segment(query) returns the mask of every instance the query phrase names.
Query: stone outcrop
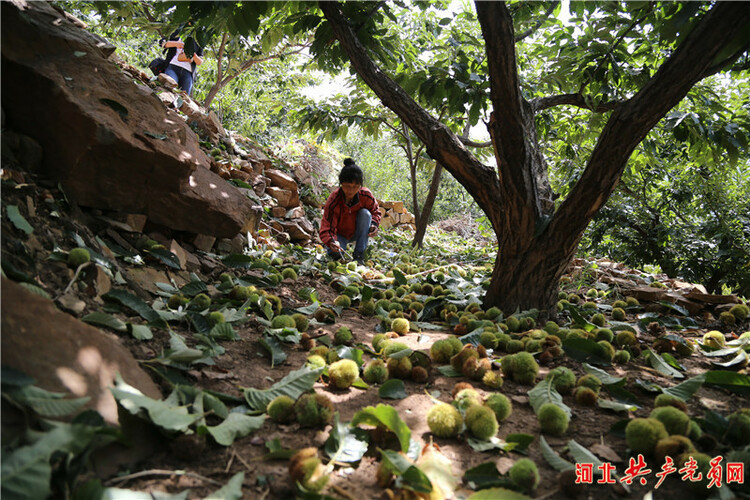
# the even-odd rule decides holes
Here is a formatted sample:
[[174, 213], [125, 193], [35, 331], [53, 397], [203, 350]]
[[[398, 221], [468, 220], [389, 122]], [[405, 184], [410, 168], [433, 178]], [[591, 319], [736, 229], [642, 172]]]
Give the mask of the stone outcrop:
[[[208, 169], [211, 163], [200, 147], [197, 136], [177, 113], [167, 109], [148, 86], [134, 84], [131, 78], [108, 59], [115, 47], [84, 30], [44, 2], [2, 2], [2, 59], [3, 75], [2, 104], [7, 127], [36, 140], [45, 152], [41, 167], [44, 174], [60, 181], [68, 197], [83, 206], [148, 215], [149, 220], [173, 229], [222, 237], [232, 237], [242, 228], [253, 209], [252, 201]], [[209, 117], [218, 135], [217, 119]]]
[[158, 399], [162, 397], [158, 388], [128, 350], [115, 337], [86, 324], [58, 310], [52, 301], [28, 291], [18, 284], [3, 277], [2, 282], [2, 365], [16, 369], [34, 378], [38, 386], [53, 392], [70, 393], [77, 397], [91, 397], [85, 408], [97, 410], [108, 423], [118, 423], [117, 405], [108, 388], [114, 385], [116, 374], [120, 374], [125, 381], [150, 397]]

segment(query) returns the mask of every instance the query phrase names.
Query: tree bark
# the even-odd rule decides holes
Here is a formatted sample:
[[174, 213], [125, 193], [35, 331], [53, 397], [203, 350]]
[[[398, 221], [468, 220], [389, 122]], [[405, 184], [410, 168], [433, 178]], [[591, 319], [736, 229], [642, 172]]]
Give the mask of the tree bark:
[[401, 133], [405, 142], [405, 151], [410, 170], [410, 179], [412, 195], [412, 202], [413, 214], [418, 222], [421, 218], [418, 198], [416, 173], [418, 158], [415, 158], [409, 130], [406, 124], [402, 122]]
[[663, 116], [683, 98], [695, 83], [706, 76], [722, 53], [750, 23], [750, 9], [742, 2], [718, 2], [702, 18], [657, 72], [636, 95], [616, 107], [603, 130], [581, 177], [559, 209], [555, 212], [545, 163], [538, 144], [532, 106], [521, 95], [516, 60], [512, 18], [503, 2], [476, 2], [476, 9], [486, 47], [492, 111], [489, 127], [499, 172], [480, 163], [463, 145], [460, 139], [421, 107], [374, 63], [346, 21], [336, 2], [319, 2], [320, 7], [357, 73], [387, 107], [393, 110], [423, 142], [429, 155], [448, 170], [468, 191], [488, 217], [498, 238], [499, 250], [484, 303], [485, 307], [496, 305], [506, 312], [536, 308], [554, 313], [559, 280], [574, 255], [586, 227], [614, 190], [634, 149]]
[[421, 216], [417, 218], [415, 235], [412, 241], [412, 246], [422, 248], [423, 246], [423, 242], [429, 220], [439, 188], [443, 168], [440, 163], [436, 163], [433, 173], [429, 190], [422, 209]]

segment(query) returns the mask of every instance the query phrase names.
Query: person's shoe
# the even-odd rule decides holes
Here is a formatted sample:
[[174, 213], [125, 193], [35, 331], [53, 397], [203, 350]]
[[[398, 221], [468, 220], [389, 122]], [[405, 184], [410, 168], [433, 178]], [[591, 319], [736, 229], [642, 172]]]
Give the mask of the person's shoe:
[[364, 266], [365, 265], [363, 255], [355, 252], [353, 255], [354, 260], [356, 261], [358, 265]]

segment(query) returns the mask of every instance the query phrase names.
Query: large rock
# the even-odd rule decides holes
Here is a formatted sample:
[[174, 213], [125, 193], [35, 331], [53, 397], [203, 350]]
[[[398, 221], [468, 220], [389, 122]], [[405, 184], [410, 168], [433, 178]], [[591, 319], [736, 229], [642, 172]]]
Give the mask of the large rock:
[[300, 202], [298, 192], [272, 186], [266, 188], [266, 193], [268, 194], [277, 200], [279, 206], [287, 208], [291, 208], [299, 206]]
[[298, 187], [297, 183], [293, 177], [286, 173], [280, 170], [276, 169], [270, 169], [266, 168], [264, 175], [271, 179], [271, 185], [277, 187], [289, 190], [294, 192], [298, 192]]
[[161, 399], [160, 391], [148, 375], [139, 365], [128, 350], [124, 348], [113, 334], [105, 333], [58, 310], [51, 301], [28, 291], [14, 282], [3, 278], [1, 288], [2, 298], [1, 337], [2, 365], [22, 371], [35, 379], [38, 386], [50, 391], [70, 393], [77, 397], [91, 397], [85, 408], [97, 410], [106, 421], [114, 424], [118, 422], [116, 403], [109, 389], [114, 383], [116, 374], [120, 374], [127, 383], [152, 398]]
[[137, 85], [108, 58], [112, 51], [105, 42], [75, 25], [45, 2], [18, 2], [2, 2], [2, 106], [6, 116], [6, 126], [38, 141], [45, 153], [41, 169], [44, 173], [60, 181], [68, 197], [85, 206], [147, 215], [150, 220], [173, 229], [222, 237], [232, 237], [242, 228], [251, 209], [252, 203], [234, 188], [208, 169], [209, 160], [199, 147], [198, 138], [181, 117], [166, 108], [150, 89]]

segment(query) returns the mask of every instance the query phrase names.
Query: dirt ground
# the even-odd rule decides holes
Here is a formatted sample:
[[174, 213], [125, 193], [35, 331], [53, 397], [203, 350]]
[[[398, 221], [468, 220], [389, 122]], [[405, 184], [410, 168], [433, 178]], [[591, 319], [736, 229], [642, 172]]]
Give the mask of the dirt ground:
[[[289, 477], [287, 459], [265, 460], [267, 442], [278, 439], [284, 448], [322, 447], [331, 429], [301, 428], [298, 424], [280, 425], [267, 419], [261, 429], [227, 447], [219, 446], [209, 438], [194, 436], [152, 442], [153, 450], [147, 460], [103, 478], [105, 485], [147, 492], [162, 491], [176, 493], [189, 489], [189, 498], [201, 498], [225, 484], [234, 474], [244, 471], [243, 498], [286, 499], [295, 497], [295, 487]], [[461, 437], [453, 439], [433, 438], [424, 417], [436, 400], [450, 402], [453, 385], [467, 379], [445, 377], [433, 366], [426, 384], [405, 381], [407, 397], [399, 400], [382, 400], [376, 388], [333, 390], [320, 379], [313, 389], [330, 397], [342, 422], [348, 422], [361, 409], [383, 403], [392, 405], [412, 431], [412, 437], [425, 445], [433, 440], [451, 461], [454, 474], [460, 479], [465, 471], [482, 463], [494, 462], [502, 474], [518, 459], [527, 456], [537, 464], [542, 478], [533, 498], [558, 498], [564, 496], [558, 484], [558, 473], [546, 461], [540, 448], [540, 428], [527, 396], [529, 387], [506, 380], [501, 390], [513, 403], [512, 415], [500, 425], [498, 437], [504, 440], [509, 434], [524, 433], [536, 436], [526, 453], [493, 451], [476, 452]], [[90, 214], [82, 212], [71, 217], [51, 217], [52, 206], [44, 201], [51, 193], [32, 186], [3, 190], [3, 205], [26, 206], [27, 196], [36, 203], [36, 215], [25, 214], [35, 230], [31, 237], [24, 236], [3, 217], [3, 259], [33, 275], [54, 295], [68, 285], [71, 277], [64, 265], [44, 258], [58, 246], [69, 249], [75, 246], [65, 232], [86, 227], [95, 235], [103, 231], [90, 221]], [[304, 364], [308, 353], [298, 344], [283, 347], [288, 356], [283, 364], [272, 367], [265, 349], [258, 343], [264, 328], [256, 317], [235, 328], [241, 340], [220, 342], [227, 352], [215, 358], [215, 366], [196, 365], [182, 375], [189, 384], [243, 399], [242, 388], [267, 388]], [[630, 456], [623, 435], [609, 429], [627, 417], [647, 417], [653, 407], [653, 395], [635, 387], [636, 378], [666, 387], [678, 382], [655, 371], [642, 359], [635, 359], [626, 364], [606, 368], [607, 373], [628, 379], [626, 388], [638, 397], [640, 409], [631, 414], [578, 405], [572, 395], [563, 398], [574, 414], [564, 437], [545, 437], [551, 447], [570, 462], [574, 461], [565, 451], [570, 438], [616, 465], [617, 474], [623, 474]], [[385, 490], [376, 484], [377, 454], [368, 454], [357, 466], [337, 466], [325, 493], [335, 498], [365, 499], [386, 497]], [[655, 491], [657, 466], [649, 464], [653, 471], [645, 485], [635, 483], [626, 490], [622, 484], [587, 486], [579, 492], [579, 498], [665, 498], [700, 498], [681, 480], [671, 477]], [[704, 386], [689, 400], [689, 416], [700, 419], [709, 410], [726, 415], [750, 404], [748, 398], [717, 388]], [[337, 293], [321, 279], [306, 274], [295, 281], [288, 280], [269, 290], [281, 297], [283, 306], [290, 309], [310, 304], [297, 296], [301, 288], [314, 286], [323, 303], [331, 302]], [[365, 317], [352, 308], [345, 310], [335, 324], [311, 328], [312, 335], [333, 334], [341, 325], [351, 328], [355, 342], [370, 346], [380, 320], [376, 317]], [[142, 342], [122, 334], [121, 340], [144, 365], [169, 344], [166, 330], [154, 330], [154, 339]], [[453, 335], [447, 328], [411, 333], [399, 339], [413, 349], [428, 352], [432, 342]], [[679, 360], [684, 366], [686, 378], [712, 369], [709, 359], [696, 354]], [[585, 374], [580, 363], [562, 355], [540, 369], [539, 381], [552, 367], [567, 366], [579, 376]], [[698, 444], [700, 450], [714, 456], [726, 454], [728, 446], [708, 438]], [[184, 322], [172, 325], [172, 330], [194, 343], [188, 325]], [[102, 303], [82, 293], [88, 312], [102, 309]], [[214, 282], [224, 269], [222, 265], [205, 274], [206, 282]], [[472, 492], [465, 483], [454, 497], [467, 498]], [[706, 330], [698, 329], [680, 334], [698, 339]], [[169, 386], [162, 377], [154, 377], [168, 395]], [[639, 339], [644, 345], [654, 340], [642, 331]], [[491, 392], [475, 381], [474, 385], [485, 395]], [[98, 457], [100, 469], [105, 469], [106, 457]], [[254, 271], [233, 270], [238, 277]], [[61, 195], [52, 189], [52, 196], [59, 200]], [[163, 270], [162, 264], [148, 264]]]
[[[237, 472], [245, 471], [245, 487], [249, 488], [246, 498], [293, 498], [295, 493], [289, 478], [286, 460], [264, 461], [264, 442], [278, 438], [285, 448], [322, 447], [330, 429], [316, 430], [300, 428], [297, 424], [279, 425], [268, 422], [252, 436], [238, 441], [228, 448], [208, 444], [202, 449], [199, 461], [187, 462], [168, 447], [141, 465], [141, 469], [189, 470], [223, 483]], [[204, 388], [237, 395], [241, 387], [265, 388], [304, 363], [307, 352], [299, 348], [291, 350], [289, 357], [282, 366], [271, 368], [262, 347], [253, 344], [262, 329], [249, 326], [239, 332], [244, 341], [225, 344], [228, 353], [218, 359], [213, 371], [227, 376], [215, 377], [204, 371], [194, 382]], [[385, 402], [395, 407], [418, 441], [429, 444], [431, 436], [424, 417], [435, 399], [450, 403], [453, 384], [466, 379], [445, 377], [433, 370], [426, 385], [405, 381], [407, 398], [396, 401], [383, 401], [374, 389], [337, 391], [320, 382], [313, 389], [330, 397], [342, 421], [349, 421], [358, 410]], [[629, 456], [624, 436], [613, 436], [607, 430], [628, 415], [578, 405], [572, 396], [565, 396], [564, 401], [573, 411], [569, 429], [563, 437], [545, 437], [550, 446], [562, 455], [568, 440], [573, 439], [588, 448], [598, 444], [613, 455], [600, 457], [615, 464], [618, 474], [623, 474]], [[357, 468], [343, 467], [337, 470], [330, 484], [336, 488], [328, 493], [335, 497], [362, 498], [381, 498], [384, 490], [376, 484], [376, 457], [367, 456]], [[656, 491], [652, 490], [657, 479], [652, 474], [645, 486], [634, 484], [626, 491], [619, 485], [589, 485], [578, 498], [642, 498], [650, 491], [655, 498], [704, 498], [689, 490], [679, 479], [668, 478]], [[486, 462], [495, 462], [501, 472], [505, 472], [515, 460], [525, 455], [498, 451], [476, 452], [460, 439], [432, 438], [453, 464], [454, 473], [460, 476], [466, 470]], [[509, 418], [501, 424], [498, 436], [502, 439], [513, 433], [540, 435], [540, 428], [527, 396], [529, 388], [507, 380], [500, 391], [512, 399], [513, 411]], [[703, 387], [696, 394], [690, 407], [690, 416], [699, 416], [707, 409], [727, 414], [748, 404], [749, 400], [718, 389]], [[154, 477], [135, 480], [120, 485], [139, 490], [163, 489], [175, 493], [189, 486], [196, 498], [216, 488], [186, 477]], [[547, 465], [537, 440], [528, 447], [528, 455], [539, 467], [541, 480], [533, 498], [558, 498], [563, 495], [558, 486], [558, 472]], [[343, 326], [351, 327], [357, 342], [370, 343], [378, 321], [348, 309], [328, 331]], [[669, 381], [636, 361], [607, 371], [616, 376], [669, 385]], [[423, 335], [412, 332], [399, 340], [416, 350], [428, 350], [431, 343], [449, 334], [430, 331]], [[640, 392], [629, 383], [628, 389], [638, 396], [642, 407], [633, 416], [646, 417], [653, 406], [653, 396]], [[564, 358], [540, 370], [540, 378], [555, 366], [568, 366], [579, 376], [585, 373], [578, 362]], [[707, 363], [692, 358], [683, 362], [690, 377], [710, 368]], [[465, 498], [472, 493], [469, 489], [457, 492], [456, 498]], [[479, 388], [485, 396], [491, 391]]]

